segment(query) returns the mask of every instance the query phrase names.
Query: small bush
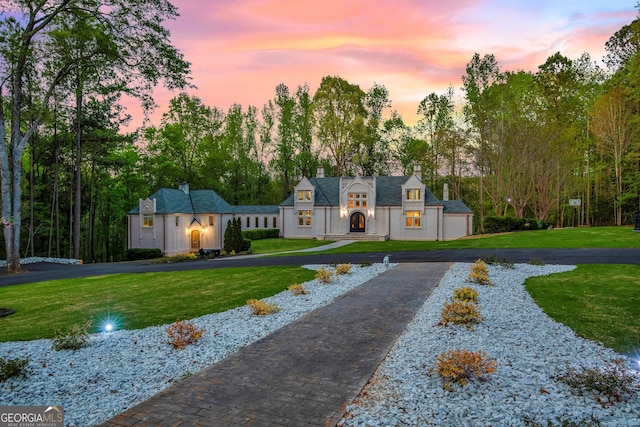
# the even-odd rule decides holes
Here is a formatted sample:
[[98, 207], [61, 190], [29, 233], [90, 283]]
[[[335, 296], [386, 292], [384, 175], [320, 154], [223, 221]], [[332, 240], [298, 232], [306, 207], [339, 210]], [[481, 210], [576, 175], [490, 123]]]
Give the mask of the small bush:
[[16, 358], [14, 359], [0, 358], [0, 382], [4, 382], [9, 379], [19, 377], [25, 378], [27, 372], [26, 368], [29, 362], [29, 358], [23, 359]]
[[323, 268], [321, 268], [316, 272], [315, 279], [323, 283], [332, 283], [334, 275], [332, 271], [327, 270]]
[[184, 262], [193, 261], [199, 257], [195, 254], [185, 254], [181, 255], [162, 257], [151, 261], [151, 264], [164, 264]]
[[495, 254], [491, 254], [491, 255], [481, 258], [486, 264], [491, 265], [497, 265], [501, 266], [505, 268], [514, 268], [514, 263], [510, 261], [506, 258], [505, 257], [499, 258]]
[[478, 292], [474, 289], [470, 287], [467, 286], [454, 289], [454, 294], [453, 298], [456, 300], [466, 302], [476, 302], [478, 297]]
[[534, 258], [533, 258], [528, 261], [528, 264], [538, 266], [542, 266], [546, 265], [545, 261], [543, 261], [542, 259]]
[[274, 303], [269, 304], [262, 300], [251, 299], [247, 301], [247, 304], [254, 314], [259, 316], [264, 315], [272, 314], [281, 311], [281, 308]]
[[493, 284], [490, 279], [488, 269], [486, 264], [480, 258], [476, 262], [471, 265], [471, 271], [468, 276], [467, 281], [481, 285], [488, 286], [492, 286]]
[[341, 264], [336, 267], [335, 272], [336, 275], [342, 275], [349, 274], [351, 273], [352, 265], [347, 263], [345, 264]]
[[168, 337], [168, 343], [175, 349], [180, 350], [184, 349], [187, 345], [197, 342], [204, 334], [206, 330], [197, 328], [197, 326], [190, 321], [182, 321], [178, 320], [166, 328], [166, 332]]
[[[637, 394], [640, 387], [640, 376], [626, 367], [623, 359], [616, 359], [608, 362], [605, 368], [596, 367], [592, 368], [588, 367], [569, 367], [565, 373], [557, 376], [558, 380], [566, 384], [579, 394], [592, 393], [598, 395], [598, 401], [604, 406], [608, 406], [612, 405], [616, 402], [624, 401]], [[600, 399], [603, 397], [607, 399]]]
[[125, 258], [127, 261], [140, 260], [153, 259], [162, 257], [162, 251], [157, 248], [134, 248], [126, 250]]
[[361, 260], [359, 264], [360, 267], [368, 267], [372, 265], [372, 262], [368, 260]]
[[453, 299], [446, 302], [441, 312], [442, 320], [440, 324], [446, 326], [450, 323], [458, 325], [466, 325], [467, 329], [473, 330], [473, 325], [478, 323], [482, 320], [484, 320], [479, 311], [478, 305], [472, 302], [461, 301]]
[[272, 238], [280, 238], [280, 233], [279, 229], [275, 228], [267, 228], [265, 229], [259, 229], [245, 230], [241, 232], [243, 238], [251, 240], [258, 240]]
[[457, 350], [450, 350], [437, 356], [436, 363], [435, 372], [444, 379], [444, 389], [450, 389], [451, 384], [454, 383], [464, 386], [470, 381], [475, 379], [482, 380], [490, 380], [491, 374], [497, 372], [497, 362], [493, 359], [487, 359], [486, 353], [478, 351], [476, 352], [465, 350], [455, 349]]
[[304, 286], [300, 284], [293, 284], [288, 287], [288, 290], [297, 296], [302, 295], [304, 295], [308, 293]]
[[55, 330], [55, 336], [52, 341], [52, 345], [53, 349], [58, 351], [63, 350], [72, 350], [74, 351], [84, 347], [88, 344], [89, 335], [88, 330], [91, 326], [91, 321], [87, 320], [86, 322], [80, 325], [70, 325], [65, 333], [59, 330]]

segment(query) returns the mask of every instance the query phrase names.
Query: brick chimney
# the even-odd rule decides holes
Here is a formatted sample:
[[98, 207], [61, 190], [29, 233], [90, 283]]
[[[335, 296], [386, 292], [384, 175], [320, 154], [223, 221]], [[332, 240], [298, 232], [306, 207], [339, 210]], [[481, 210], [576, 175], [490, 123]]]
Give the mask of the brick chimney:
[[317, 169], [317, 173], [316, 177], [319, 178], [324, 178], [325, 176], [324, 168], [322, 167], [318, 167]]

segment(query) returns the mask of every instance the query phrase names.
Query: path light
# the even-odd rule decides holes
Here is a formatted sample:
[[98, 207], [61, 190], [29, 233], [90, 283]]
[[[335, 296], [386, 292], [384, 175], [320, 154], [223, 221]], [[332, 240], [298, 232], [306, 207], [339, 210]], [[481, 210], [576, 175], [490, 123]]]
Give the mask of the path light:
[[113, 331], [117, 329], [118, 325], [118, 323], [117, 319], [110, 316], [109, 316], [105, 319], [101, 319], [101, 323], [100, 321], [101, 326], [100, 328], [102, 332], [107, 333], [113, 332]]

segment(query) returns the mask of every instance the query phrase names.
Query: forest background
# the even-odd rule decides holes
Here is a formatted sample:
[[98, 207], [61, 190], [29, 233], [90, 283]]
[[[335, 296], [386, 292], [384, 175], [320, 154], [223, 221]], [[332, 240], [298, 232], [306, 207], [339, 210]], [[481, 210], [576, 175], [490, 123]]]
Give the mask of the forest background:
[[[506, 215], [540, 219], [562, 226], [631, 224], [640, 202], [640, 18], [611, 34], [601, 66], [587, 53], [573, 59], [556, 52], [534, 71], [504, 71], [493, 54], [476, 54], [470, 58], [458, 89], [451, 86], [443, 93], [430, 93], [415, 107], [421, 119], [414, 125], [405, 124], [384, 84], [374, 83], [366, 90], [336, 75], [324, 76], [314, 94], [305, 82], [293, 89], [281, 83], [262, 107], [234, 104], [227, 108], [205, 105], [197, 95], [180, 92], [171, 102], [159, 125], [124, 133], [129, 119], [122, 108], [125, 97], [137, 97], [145, 108], [152, 108], [152, 88], [160, 84], [170, 89], [190, 89], [189, 64], [171, 44], [162, 22], [178, 15], [169, 1], [95, 0], [46, 2], [42, 1], [1, 1], [4, 9], [14, 11], [0, 20], [0, 164], [2, 172], [2, 218], [5, 244], [0, 250], [0, 259], [16, 251], [21, 255], [81, 258], [86, 262], [121, 261], [125, 255], [127, 234], [127, 212], [156, 190], [188, 182], [193, 189], [212, 189], [233, 205], [280, 204], [303, 176], [312, 177], [321, 166], [327, 176], [411, 174], [414, 164], [422, 165], [424, 183], [440, 198], [444, 183], [449, 184], [450, 198], [463, 200], [475, 213], [476, 232], [481, 232], [483, 217]], [[569, 205], [570, 198], [582, 200], [578, 209]]]

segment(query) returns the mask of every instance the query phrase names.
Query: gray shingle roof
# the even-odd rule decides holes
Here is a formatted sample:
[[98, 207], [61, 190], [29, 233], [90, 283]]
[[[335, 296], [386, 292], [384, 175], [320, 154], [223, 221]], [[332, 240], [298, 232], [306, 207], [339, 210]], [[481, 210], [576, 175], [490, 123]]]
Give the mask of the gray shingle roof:
[[[160, 214], [181, 213], [190, 213], [194, 214], [203, 213], [209, 213], [213, 214], [218, 213], [233, 213], [233, 207], [212, 190], [191, 190], [188, 195], [183, 191], [179, 189], [162, 188], [148, 197], [151, 199], [156, 199], [156, 213]], [[130, 214], [139, 214], [139, 206], [137, 206], [128, 212]]]
[[[376, 178], [376, 206], [402, 206], [402, 198], [403, 196], [402, 187], [410, 177], [406, 176], [380, 176]], [[327, 177], [325, 178], [310, 178], [309, 181], [316, 187], [314, 206], [339, 206], [340, 194], [340, 177]], [[471, 213], [472, 211], [461, 201], [440, 201], [429, 189], [425, 187], [425, 205], [440, 205], [444, 206], [444, 212], [451, 213]], [[294, 206], [294, 196], [292, 195], [284, 201], [281, 206]]]

